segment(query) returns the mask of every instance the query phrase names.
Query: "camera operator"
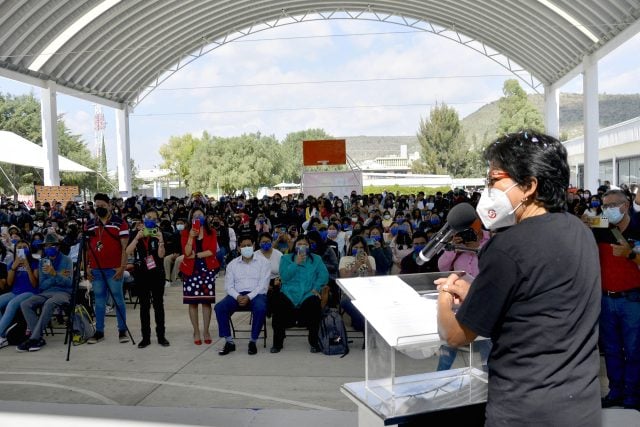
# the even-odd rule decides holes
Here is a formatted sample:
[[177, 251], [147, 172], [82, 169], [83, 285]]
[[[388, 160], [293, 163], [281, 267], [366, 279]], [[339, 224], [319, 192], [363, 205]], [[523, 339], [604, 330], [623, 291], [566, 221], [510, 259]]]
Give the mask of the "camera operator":
[[104, 324], [107, 295], [107, 285], [110, 290], [117, 308], [116, 312], [119, 335], [119, 341], [124, 344], [130, 340], [127, 335], [126, 312], [123, 291], [124, 272], [127, 265], [126, 247], [128, 243], [129, 229], [127, 222], [118, 216], [112, 215], [109, 196], [98, 192], [94, 197], [96, 217], [88, 221], [85, 226], [85, 230], [89, 236], [88, 247], [88, 259], [89, 263], [88, 278], [92, 282], [95, 296], [96, 332], [88, 341], [89, 344], [95, 344], [100, 341], [104, 340]]

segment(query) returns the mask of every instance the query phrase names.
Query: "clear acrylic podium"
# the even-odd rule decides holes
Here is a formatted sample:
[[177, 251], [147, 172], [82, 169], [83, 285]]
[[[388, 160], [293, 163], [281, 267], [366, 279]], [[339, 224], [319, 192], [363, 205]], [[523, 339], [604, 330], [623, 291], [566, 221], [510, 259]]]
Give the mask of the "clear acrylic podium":
[[[406, 335], [400, 334], [390, 343], [388, 334], [382, 335], [371, 322], [366, 321], [365, 332], [365, 381], [344, 384], [341, 389], [358, 407], [359, 426], [392, 425], [408, 422], [421, 415], [485, 404], [487, 397], [487, 379], [486, 360], [490, 347], [490, 341], [481, 337], [466, 347], [455, 349], [445, 347], [437, 332], [437, 318], [430, 319], [434, 326], [429, 333]], [[439, 277], [447, 277], [448, 273], [426, 273], [397, 276], [423, 297], [435, 303], [437, 295], [433, 281]], [[354, 279], [339, 279], [337, 284], [351, 297], [349, 290], [353, 290], [353, 283], [347, 282]], [[450, 369], [437, 371], [441, 356], [451, 363]], [[380, 286], [384, 286], [384, 278], [380, 277]], [[375, 322], [380, 325], [379, 317]]]

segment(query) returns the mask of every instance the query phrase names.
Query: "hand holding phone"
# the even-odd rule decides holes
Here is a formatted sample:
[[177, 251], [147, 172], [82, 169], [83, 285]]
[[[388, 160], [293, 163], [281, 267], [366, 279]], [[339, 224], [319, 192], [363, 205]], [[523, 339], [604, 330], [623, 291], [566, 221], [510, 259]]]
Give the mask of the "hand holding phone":
[[18, 248], [16, 251], [16, 257], [20, 259], [26, 259], [26, 257], [25, 253], [24, 248]]

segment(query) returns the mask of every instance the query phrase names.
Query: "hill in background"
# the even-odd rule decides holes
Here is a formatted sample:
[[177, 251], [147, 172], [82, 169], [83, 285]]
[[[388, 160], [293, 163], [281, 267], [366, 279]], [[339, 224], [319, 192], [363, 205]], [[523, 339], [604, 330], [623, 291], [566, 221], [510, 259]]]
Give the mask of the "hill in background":
[[[640, 94], [618, 95], [601, 94], [599, 98], [600, 118], [600, 127], [606, 127], [640, 116]], [[498, 100], [482, 107], [475, 112], [461, 120], [468, 141], [473, 141], [474, 135], [477, 142], [483, 142], [485, 134], [490, 138], [495, 136], [499, 118]], [[583, 113], [582, 94], [566, 93], [560, 93], [560, 133], [568, 135], [568, 139], [583, 135]], [[536, 108], [542, 113], [543, 109], [544, 98], [543, 94], [530, 94], [529, 99]]]

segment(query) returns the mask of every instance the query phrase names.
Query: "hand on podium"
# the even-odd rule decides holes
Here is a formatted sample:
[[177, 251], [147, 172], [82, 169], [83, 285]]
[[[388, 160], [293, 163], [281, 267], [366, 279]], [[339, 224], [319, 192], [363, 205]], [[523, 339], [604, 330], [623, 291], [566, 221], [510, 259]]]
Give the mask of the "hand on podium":
[[[460, 278], [465, 275], [452, 274], [445, 278], [438, 279], [434, 281], [439, 292], [451, 295], [452, 299], [451, 303], [456, 305], [463, 302], [467, 295], [470, 287], [470, 283]], [[443, 297], [447, 297], [445, 294]]]

